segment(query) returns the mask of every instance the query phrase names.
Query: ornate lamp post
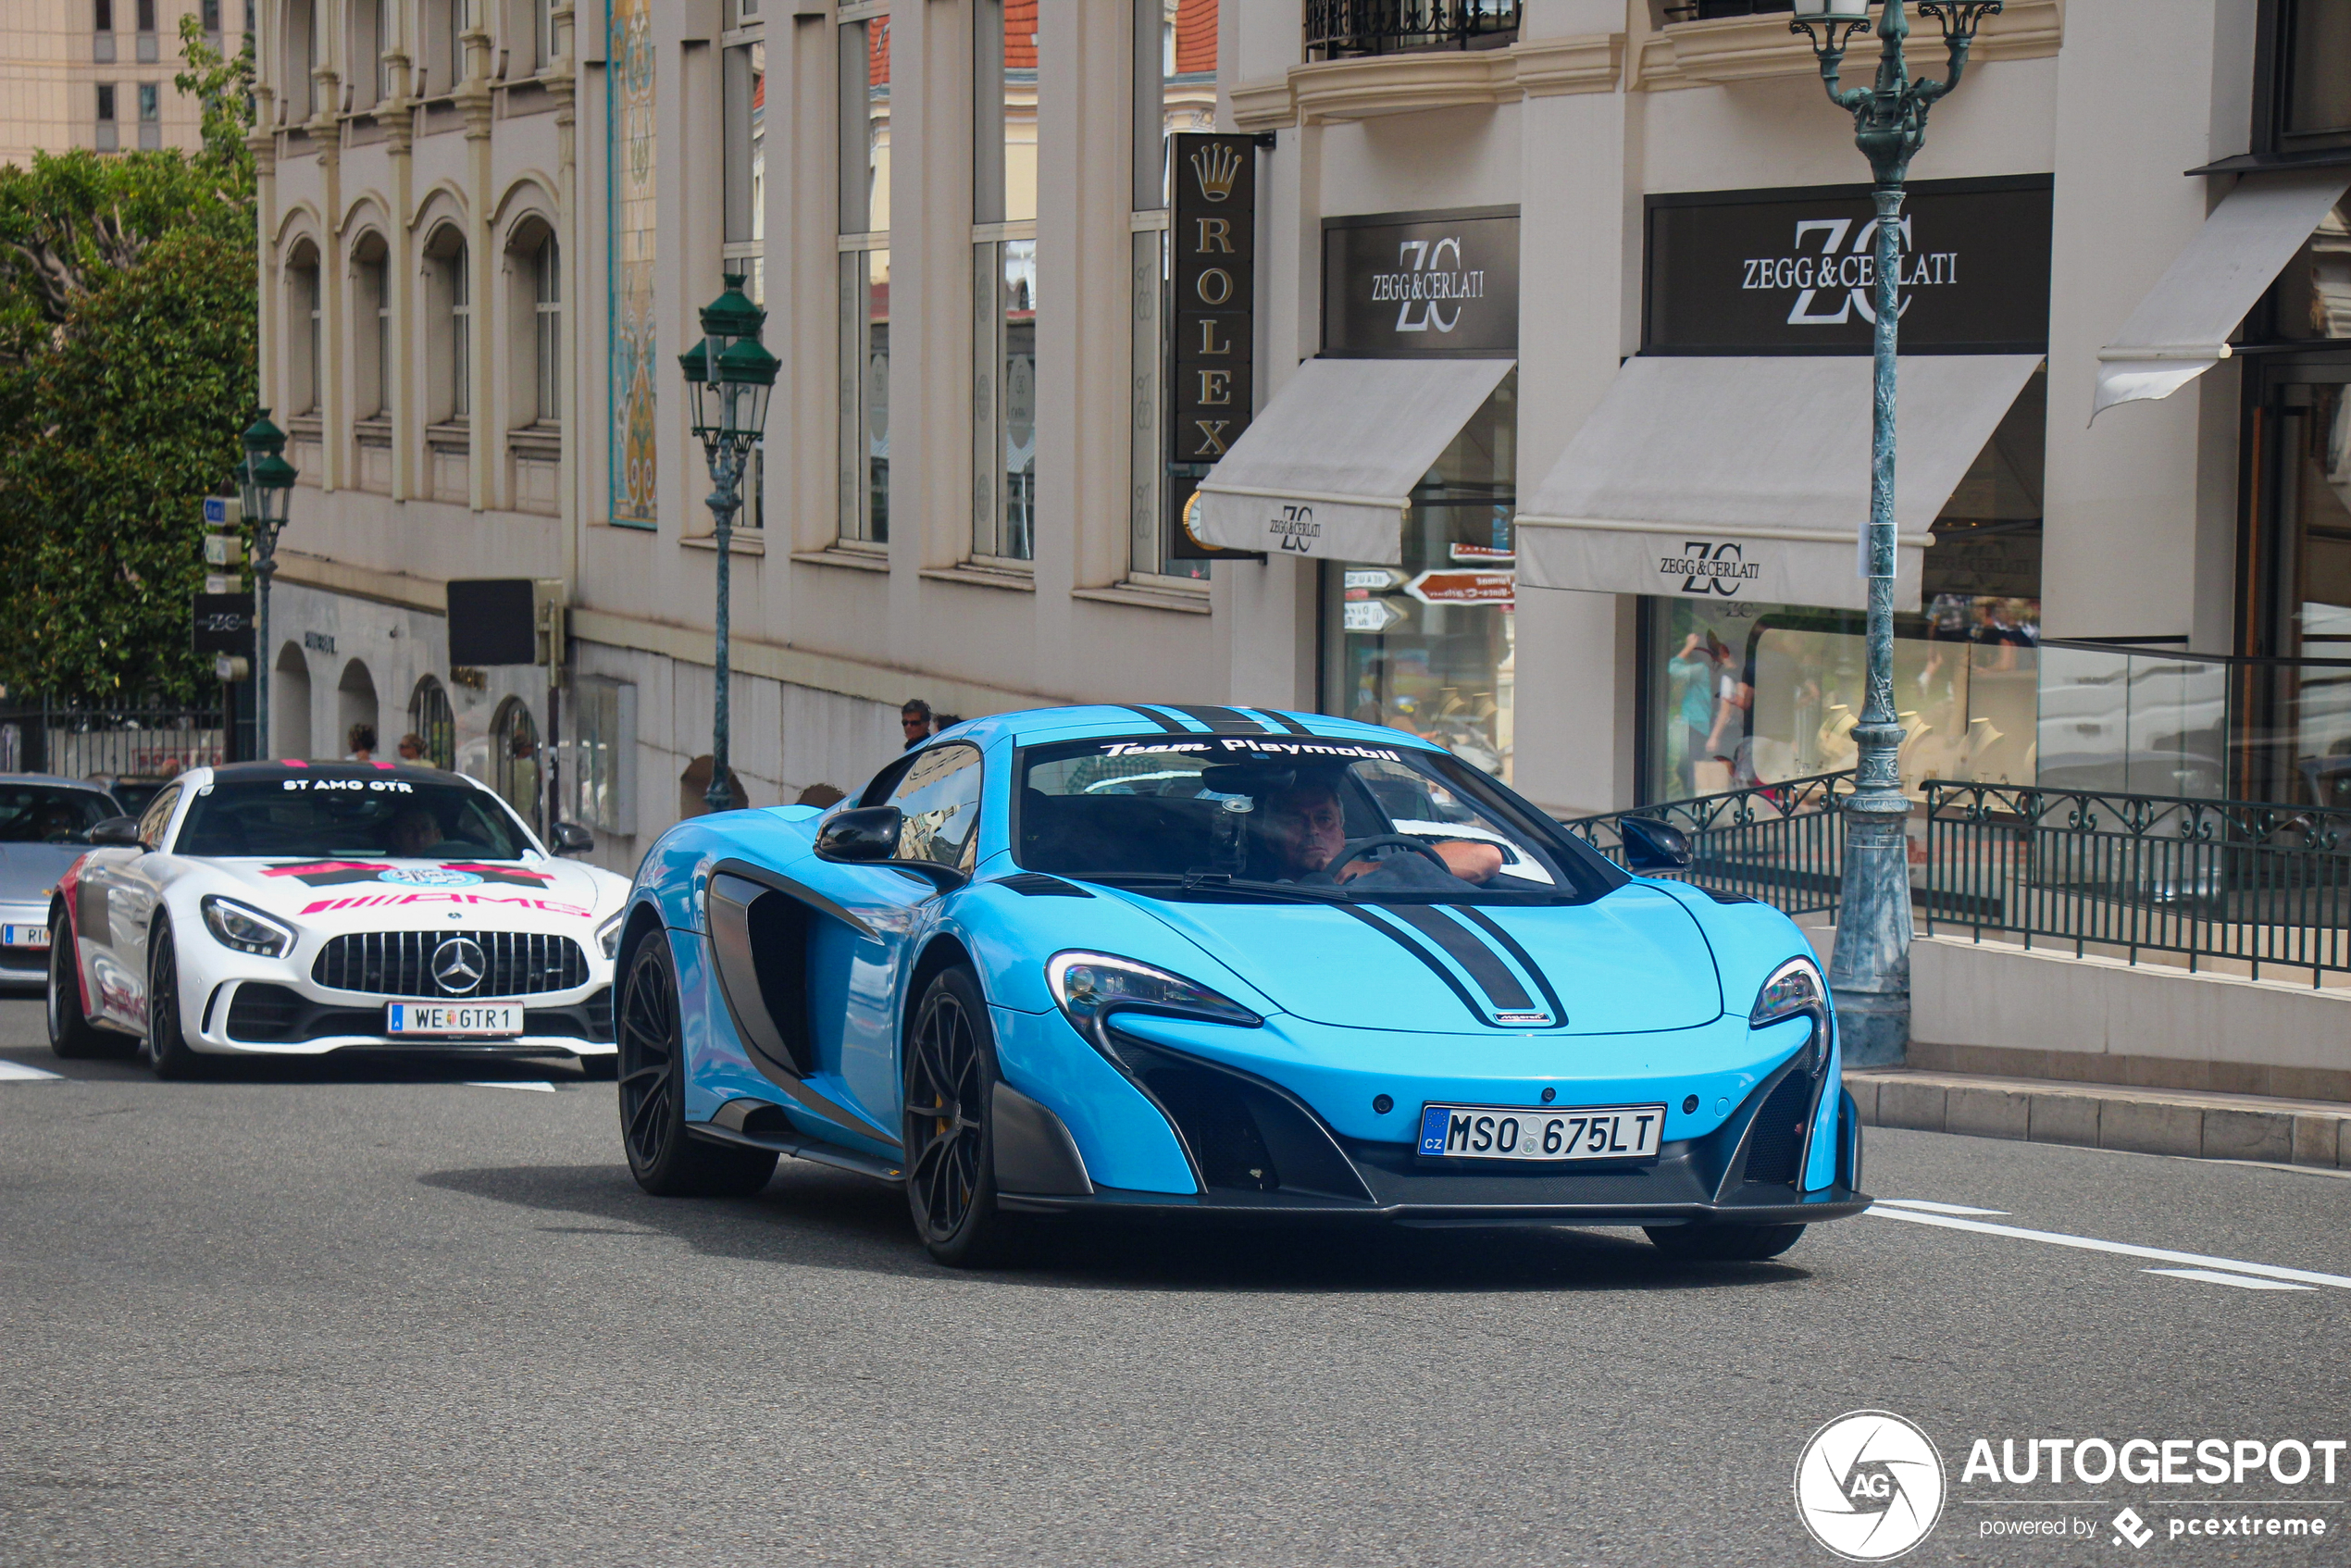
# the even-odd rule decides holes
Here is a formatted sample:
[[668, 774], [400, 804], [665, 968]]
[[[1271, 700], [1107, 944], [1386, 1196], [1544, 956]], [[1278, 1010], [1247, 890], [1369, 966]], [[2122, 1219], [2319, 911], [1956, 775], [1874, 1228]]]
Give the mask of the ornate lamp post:
[[1805, 32], [1816, 55], [1829, 100], [1853, 116], [1857, 143], [1873, 171], [1875, 205], [1873, 387], [1871, 506], [1867, 535], [1868, 592], [1865, 704], [1854, 734], [1859, 749], [1854, 791], [1847, 803], [1847, 839], [1836, 939], [1829, 976], [1838, 1010], [1844, 1059], [1848, 1065], [1897, 1064], [1904, 1058], [1909, 1026], [1909, 947], [1913, 929], [1905, 834], [1909, 803], [1899, 780], [1897, 753], [1903, 734], [1893, 699], [1892, 610], [1897, 555], [1895, 502], [1897, 348], [1899, 315], [1900, 218], [1909, 163], [1922, 145], [1930, 106], [1958, 86], [1981, 19], [2001, 10], [2001, 0], [1920, 0], [1919, 11], [1938, 20], [1948, 54], [1946, 79], [1910, 78], [1904, 49], [1910, 30], [1903, 0], [1885, 0], [1875, 28], [1882, 44], [1874, 85], [1843, 91], [1838, 84], [1845, 50], [1854, 33], [1871, 31], [1870, 0], [1797, 0], [1791, 30]]
[[741, 504], [740, 485], [751, 449], [763, 436], [769, 397], [781, 363], [759, 342], [765, 317], [741, 292], [744, 275], [726, 274], [724, 292], [700, 313], [705, 339], [678, 358], [694, 406], [694, 430], [703, 444], [714, 488], [706, 502], [714, 516], [716, 554], [715, 639], [715, 701], [711, 778], [704, 797], [710, 811], [728, 810], [734, 805], [729, 771], [730, 547], [733, 520]]
[[260, 759], [269, 757], [269, 590], [276, 567], [274, 554], [278, 534], [287, 521], [289, 502], [298, 471], [281, 456], [287, 438], [268, 418], [268, 410], [263, 407], [241, 439], [246, 455], [234, 471], [244, 518], [254, 529], [255, 595], [255, 749]]

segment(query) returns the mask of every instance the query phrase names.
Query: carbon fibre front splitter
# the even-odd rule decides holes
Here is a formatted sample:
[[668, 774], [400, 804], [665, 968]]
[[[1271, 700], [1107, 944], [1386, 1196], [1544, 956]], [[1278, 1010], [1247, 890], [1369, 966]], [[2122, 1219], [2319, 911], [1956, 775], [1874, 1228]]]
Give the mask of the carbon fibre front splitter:
[[1090, 1195], [999, 1194], [999, 1203], [1007, 1210], [1032, 1213], [1153, 1213], [1202, 1217], [1330, 1221], [1348, 1220], [1469, 1226], [1665, 1226], [1689, 1224], [1808, 1225], [1851, 1217], [1870, 1207], [1868, 1195], [1837, 1186], [1797, 1197], [1788, 1187], [1748, 1184], [1714, 1201], [1633, 1203], [1620, 1201], [1479, 1202], [1368, 1201], [1288, 1191], [1212, 1190], [1191, 1194], [1170, 1194], [1097, 1187]]

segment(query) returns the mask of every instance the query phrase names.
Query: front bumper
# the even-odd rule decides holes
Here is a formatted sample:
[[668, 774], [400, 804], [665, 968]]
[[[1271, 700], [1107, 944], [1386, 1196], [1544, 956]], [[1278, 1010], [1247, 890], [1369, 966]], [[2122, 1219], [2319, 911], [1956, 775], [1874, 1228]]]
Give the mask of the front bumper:
[[[50, 948], [0, 947], [0, 986], [24, 986], [45, 985], [50, 959]], [[44, 925], [47, 920], [50, 906], [46, 902], [0, 903], [0, 924]]]
[[600, 981], [574, 991], [508, 1000], [525, 1002], [523, 1033], [514, 1037], [392, 1037], [383, 1030], [387, 1002], [413, 999], [318, 991], [317, 987], [288, 985], [284, 979], [223, 981], [204, 997], [182, 999], [200, 1023], [193, 1042], [199, 1050], [225, 1053], [321, 1055], [339, 1051], [364, 1050], [420, 1053], [538, 1055], [559, 1052], [586, 1057], [615, 1055], [610, 986]]
[[1436, 1178], [1447, 1187], [1421, 1188], [1422, 1201], [1399, 1193], [1393, 1201], [1351, 1201], [1282, 1191], [1254, 1192], [1217, 1189], [1188, 1196], [1099, 1188], [1088, 1195], [999, 1194], [999, 1203], [1008, 1210], [1045, 1213], [1149, 1210], [1219, 1218], [1356, 1219], [1462, 1226], [1661, 1226], [1686, 1224], [1807, 1225], [1850, 1217], [1869, 1208], [1870, 1198], [1843, 1185], [1799, 1196], [1785, 1186], [1747, 1186], [1718, 1200], [1673, 1196], [1672, 1154], [1648, 1170], [1666, 1173], [1654, 1186], [1587, 1176], [1547, 1178]]

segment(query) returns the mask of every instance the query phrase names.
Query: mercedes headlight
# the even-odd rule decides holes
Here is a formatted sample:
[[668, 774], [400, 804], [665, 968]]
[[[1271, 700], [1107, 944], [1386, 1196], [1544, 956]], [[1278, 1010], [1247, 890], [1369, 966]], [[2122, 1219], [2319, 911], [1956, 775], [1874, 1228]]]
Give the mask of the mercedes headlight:
[[597, 928], [596, 939], [603, 954], [608, 960], [616, 960], [625, 915], [624, 911], [614, 914]]
[[1258, 1014], [1207, 988], [1170, 973], [1124, 958], [1074, 951], [1054, 955], [1046, 965], [1048, 983], [1056, 1002], [1078, 1031], [1100, 1044], [1105, 1039], [1101, 1024], [1111, 1013], [1124, 1010], [1251, 1027], [1263, 1023]]
[[1820, 1007], [1824, 1003], [1826, 991], [1817, 964], [1810, 959], [1801, 957], [1787, 961], [1775, 968], [1761, 987], [1750, 1014], [1750, 1027], [1760, 1027]]
[[238, 952], [278, 958], [290, 951], [295, 940], [295, 932], [286, 925], [243, 903], [216, 895], [204, 897], [200, 905], [205, 925], [220, 943]]

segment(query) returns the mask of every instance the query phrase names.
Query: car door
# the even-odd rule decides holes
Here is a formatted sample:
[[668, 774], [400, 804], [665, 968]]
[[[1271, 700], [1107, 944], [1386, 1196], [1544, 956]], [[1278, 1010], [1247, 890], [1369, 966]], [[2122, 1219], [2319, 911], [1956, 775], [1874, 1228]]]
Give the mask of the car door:
[[82, 862], [77, 878], [75, 921], [83, 947], [92, 1000], [97, 1013], [129, 1027], [143, 1024], [145, 962], [148, 927], [158, 895], [147, 864], [180, 797], [180, 785], [168, 786], [152, 801], [140, 819], [141, 848], [94, 849]]
[[[940, 880], [908, 867], [810, 860], [780, 873], [723, 864], [714, 869], [708, 914], [719, 982], [754, 1054], [807, 1080], [820, 1093], [836, 1096], [894, 1135], [899, 1107], [898, 1015], [907, 967], [939, 917]], [[898, 857], [939, 865], [968, 875], [976, 856], [982, 773], [978, 748], [957, 742], [927, 748], [878, 775], [858, 803], [897, 805], [904, 816]]]
[[127, 973], [126, 981], [139, 1000], [140, 1014], [143, 1020], [149, 937], [161, 893], [159, 877], [166, 867], [165, 846], [167, 831], [183, 790], [179, 784], [167, 785], [149, 803], [140, 818], [141, 852], [128, 855], [114, 867], [117, 882], [108, 898], [114, 952]]

